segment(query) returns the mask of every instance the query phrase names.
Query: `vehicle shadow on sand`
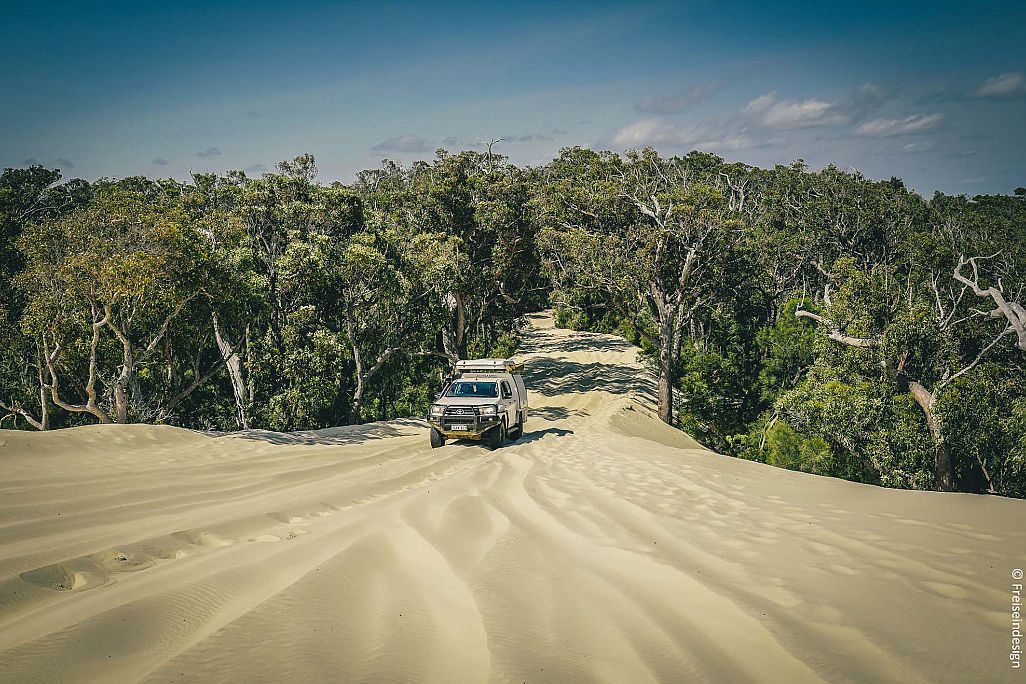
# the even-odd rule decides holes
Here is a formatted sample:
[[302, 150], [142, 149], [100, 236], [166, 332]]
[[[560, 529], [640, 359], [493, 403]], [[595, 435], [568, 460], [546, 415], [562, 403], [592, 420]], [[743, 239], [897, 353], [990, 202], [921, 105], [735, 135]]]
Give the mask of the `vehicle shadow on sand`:
[[[500, 449], [510, 448], [540, 440], [551, 434], [558, 437], [562, 437], [574, 434], [573, 430], [554, 427], [526, 433], [521, 437], [514, 441], [507, 441]], [[487, 450], [487, 448], [481, 441], [468, 439], [452, 439], [447, 443], [470, 448], [479, 448]]]
[[529, 443], [543, 439], [548, 435], [554, 435], [558, 437], [563, 437], [574, 434], [574, 430], [553, 427], [542, 430], [525, 433], [521, 438], [510, 444], [509, 446]]
[[285, 433], [263, 430], [249, 430], [226, 433], [222, 435], [243, 439], [262, 441], [278, 445], [323, 446], [339, 446], [363, 443], [368, 441], [412, 435], [410, 429], [423, 428], [424, 422], [413, 419], [401, 419], [385, 423], [381, 422], [314, 430]]

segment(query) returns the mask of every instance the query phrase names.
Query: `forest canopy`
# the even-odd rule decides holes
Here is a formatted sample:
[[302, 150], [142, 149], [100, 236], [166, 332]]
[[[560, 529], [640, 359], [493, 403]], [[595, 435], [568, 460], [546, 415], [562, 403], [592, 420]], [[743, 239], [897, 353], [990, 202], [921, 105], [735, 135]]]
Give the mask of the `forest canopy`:
[[498, 155], [468, 151], [406, 166], [386, 161], [347, 184], [318, 182], [314, 157], [304, 154], [255, 179], [241, 172], [193, 175], [189, 181], [137, 178], [62, 181], [59, 171], [38, 167], [5, 170], [0, 177], [0, 427], [43, 430], [100, 422], [154, 422], [207, 430], [263, 429], [293, 431], [423, 414], [458, 359], [515, 353], [524, 314], [552, 306], [560, 326], [618, 334], [635, 343], [658, 377], [659, 416], [720, 453], [807, 472], [898, 488], [956, 490], [1026, 496], [1026, 189], [1009, 195], [921, 197], [895, 178], [879, 182], [832, 166], [815, 172], [801, 162], [763, 170], [699, 152], [668, 158], [648, 149], [623, 155], [572, 147], [544, 166], [517, 167]]

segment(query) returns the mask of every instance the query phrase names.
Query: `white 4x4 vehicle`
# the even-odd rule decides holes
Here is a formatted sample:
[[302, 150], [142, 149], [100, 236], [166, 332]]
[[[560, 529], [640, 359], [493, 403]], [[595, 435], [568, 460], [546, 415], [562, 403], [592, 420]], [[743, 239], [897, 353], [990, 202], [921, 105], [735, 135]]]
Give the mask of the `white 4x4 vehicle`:
[[455, 378], [450, 381], [430, 408], [428, 420], [431, 427], [430, 440], [432, 448], [442, 447], [447, 439], [468, 439], [483, 440], [492, 450], [500, 447], [506, 439], [515, 440], [522, 436], [527, 416], [528, 398], [522, 374], [523, 365], [511, 359], [478, 359], [457, 362]]

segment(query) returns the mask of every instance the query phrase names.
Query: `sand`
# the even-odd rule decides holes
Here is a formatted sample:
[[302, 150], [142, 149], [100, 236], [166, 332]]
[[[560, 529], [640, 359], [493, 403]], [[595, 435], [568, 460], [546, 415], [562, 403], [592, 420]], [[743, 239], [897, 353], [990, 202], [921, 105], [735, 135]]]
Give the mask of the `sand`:
[[105, 681], [763, 682], [917, 682], [1026, 681], [1009, 663], [1011, 569], [1026, 566], [1026, 501], [967, 495], [889, 490], [781, 470], [714, 454], [655, 419], [652, 384], [631, 347], [616, 337], [556, 330], [539, 315], [524, 349], [533, 409], [526, 436], [496, 452], [462, 441], [431, 451], [424, 423], [412, 420], [294, 434], [258, 432], [217, 436], [164, 426], [92, 426], [48, 433], [0, 432], [0, 680], [7, 682]]

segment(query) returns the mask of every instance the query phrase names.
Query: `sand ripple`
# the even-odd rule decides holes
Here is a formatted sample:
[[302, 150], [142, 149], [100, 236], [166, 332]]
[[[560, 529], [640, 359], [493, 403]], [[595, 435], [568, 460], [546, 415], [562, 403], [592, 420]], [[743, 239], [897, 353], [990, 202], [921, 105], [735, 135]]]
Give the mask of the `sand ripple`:
[[457, 443], [432, 451], [422, 423], [406, 421], [287, 435], [259, 432], [217, 436], [155, 426], [93, 426], [44, 435], [4, 432], [0, 452], [0, 681], [124, 681], [751, 682], [935, 682], [1002, 681], [1008, 676], [1007, 573], [1026, 546], [1026, 502], [958, 495], [890, 491], [795, 473], [717, 456], [654, 418], [651, 385], [629, 345], [613, 337], [553, 330], [548, 319], [538, 316], [526, 350], [535, 413], [523, 438], [493, 454], [475, 444]]

